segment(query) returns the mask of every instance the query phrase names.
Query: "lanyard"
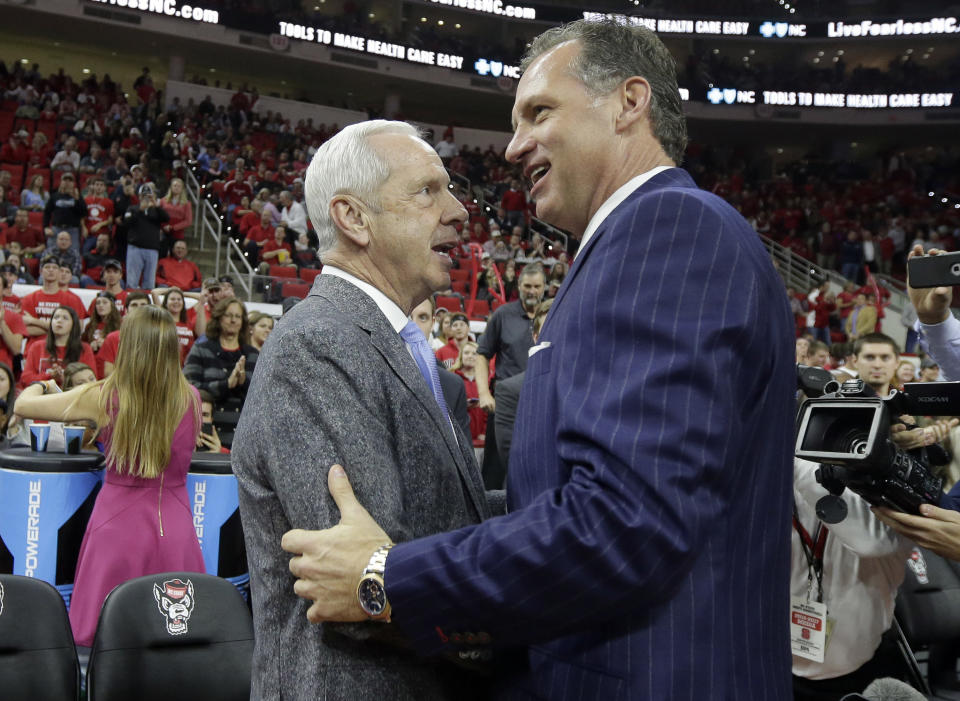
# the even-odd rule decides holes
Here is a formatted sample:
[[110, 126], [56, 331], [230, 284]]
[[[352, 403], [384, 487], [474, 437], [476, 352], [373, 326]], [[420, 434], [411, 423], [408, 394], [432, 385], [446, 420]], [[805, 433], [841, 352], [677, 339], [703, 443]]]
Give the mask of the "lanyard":
[[794, 507], [793, 526], [800, 538], [801, 545], [808, 564], [808, 596], [814, 577], [816, 577], [818, 590], [817, 603], [823, 603], [823, 588], [822, 584], [823, 574], [823, 559], [828, 533], [828, 529], [822, 522], [818, 522], [817, 528], [814, 540], [800, 522], [795, 508]]

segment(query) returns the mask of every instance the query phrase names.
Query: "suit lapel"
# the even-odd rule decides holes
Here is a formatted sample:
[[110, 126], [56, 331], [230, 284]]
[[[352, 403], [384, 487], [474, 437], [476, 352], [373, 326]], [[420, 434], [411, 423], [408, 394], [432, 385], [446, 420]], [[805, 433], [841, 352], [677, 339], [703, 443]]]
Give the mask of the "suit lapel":
[[632, 193], [615, 209], [605, 219], [587, 242], [583, 249], [578, 252], [557, 294], [541, 330], [541, 338], [543, 334], [543, 328], [556, 313], [554, 310], [558, 307], [570, 286], [572, 281], [584, 266], [587, 259], [601, 237], [608, 230], [610, 222], [620, 210], [629, 205], [635, 199], [639, 197], [667, 187], [684, 187], [697, 188], [695, 184], [687, 172], [678, 168], [672, 168], [659, 173], [644, 183]]
[[486, 513], [486, 500], [482, 491], [478, 492], [475, 480], [471, 478], [469, 465], [454, 436], [452, 425], [444, 416], [431, 390], [425, 381], [416, 363], [399, 334], [393, 330], [386, 318], [370, 297], [350, 283], [339, 278], [321, 275], [317, 277], [310, 294], [319, 294], [350, 313], [358, 325], [370, 334], [371, 342], [404, 385], [427, 412], [452, 456], [467, 492], [479, 516]]

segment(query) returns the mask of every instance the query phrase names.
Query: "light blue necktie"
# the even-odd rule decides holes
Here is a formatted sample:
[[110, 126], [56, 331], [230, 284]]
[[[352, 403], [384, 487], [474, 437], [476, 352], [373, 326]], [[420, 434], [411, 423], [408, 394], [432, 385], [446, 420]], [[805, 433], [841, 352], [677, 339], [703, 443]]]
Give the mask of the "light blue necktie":
[[449, 421], [449, 415], [440, 384], [436, 358], [420, 328], [413, 321], [409, 321], [405, 327], [400, 331], [400, 335], [409, 347], [420, 371], [432, 392], [445, 418]]

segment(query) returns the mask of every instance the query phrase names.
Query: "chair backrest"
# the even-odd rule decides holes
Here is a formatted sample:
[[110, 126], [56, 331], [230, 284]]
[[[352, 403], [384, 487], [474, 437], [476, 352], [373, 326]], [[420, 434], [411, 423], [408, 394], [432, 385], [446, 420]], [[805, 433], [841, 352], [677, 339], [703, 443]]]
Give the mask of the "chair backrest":
[[42, 580], [10, 574], [0, 574], [0, 697], [7, 699], [29, 699], [33, 701], [64, 701], [78, 698], [80, 686], [80, 671], [72, 633], [63, 599], [55, 588]]
[[278, 265], [269, 265], [269, 273], [271, 277], [298, 279], [298, 272], [295, 267]]
[[245, 701], [249, 698], [253, 639], [252, 617], [241, 595], [229, 581], [211, 575], [191, 572], [170, 572], [136, 578], [118, 586], [109, 594], [101, 610], [87, 673], [88, 701], [165, 701], [185, 697], [216, 701]]
[[465, 283], [469, 282], [471, 276], [471, 272], [466, 269], [450, 269], [450, 276], [452, 281], [460, 281]]
[[470, 319], [486, 319], [490, 313], [490, 308], [488, 300], [476, 299], [473, 303], [470, 314]]
[[896, 603], [896, 615], [911, 646], [915, 648], [939, 642], [954, 642], [960, 639], [960, 565], [950, 562], [930, 551], [918, 546], [913, 551], [907, 561], [904, 581], [899, 590]]
[[312, 284], [293, 282], [284, 282], [281, 289], [281, 295], [283, 298], [290, 297], [297, 297], [301, 299], [305, 298], [310, 291]]
[[444, 308], [450, 311], [459, 312], [463, 311], [460, 298], [456, 297], [439, 295], [436, 299], [436, 306]]
[[316, 277], [322, 273], [322, 269], [300, 268], [300, 277], [303, 281], [312, 285]]

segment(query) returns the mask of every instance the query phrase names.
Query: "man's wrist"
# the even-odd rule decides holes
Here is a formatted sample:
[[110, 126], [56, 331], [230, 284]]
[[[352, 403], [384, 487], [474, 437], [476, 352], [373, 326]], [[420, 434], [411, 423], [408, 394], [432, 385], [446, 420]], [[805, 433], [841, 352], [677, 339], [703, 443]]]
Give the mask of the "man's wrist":
[[357, 596], [359, 605], [366, 615], [372, 620], [384, 622], [390, 622], [392, 609], [386, 595], [385, 582], [385, 573], [387, 557], [394, 543], [388, 543], [379, 547], [372, 553], [357, 585]]

